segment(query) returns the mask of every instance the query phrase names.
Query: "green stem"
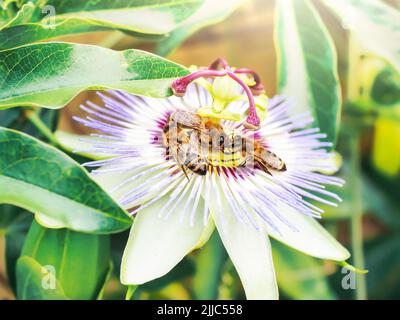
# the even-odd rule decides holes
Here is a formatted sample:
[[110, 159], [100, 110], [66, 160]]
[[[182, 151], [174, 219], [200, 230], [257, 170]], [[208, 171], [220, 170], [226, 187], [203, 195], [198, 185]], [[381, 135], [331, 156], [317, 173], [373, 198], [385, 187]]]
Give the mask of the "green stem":
[[29, 120], [53, 145], [58, 145], [59, 143], [54, 134], [53, 133], [40, 118], [38, 115], [38, 113], [33, 110], [26, 110], [25, 114]]
[[226, 259], [226, 252], [217, 232], [214, 232], [209, 240], [199, 253], [196, 260], [197, 264], [196, 272], [193, 278], [193, 292], [196, 299], [218, 299], [219, 288], [222, 276], [223, 269]]
[[125, 300], [132, 300], [132, 298], [138, 286], [136, 285], [128, 285], [128, 287], [126, 293]]
[[[351, 183], [353, 194], [353, 213], [351, 219], [351, 236], [352, 240], [353, 262], [356, 267], [361, 269], [365, 269], [363, 245], [362, 218], [363, 211], [361, 183], [360, 179], [361, 175], [361, 163], [359, 145], [359, 132], [357, 129], [351, 136], [351, 170], [352, 176]], [[356, 276], [356, 300], [367, 300], [367, 292], [365, 275], [357, 273]]]

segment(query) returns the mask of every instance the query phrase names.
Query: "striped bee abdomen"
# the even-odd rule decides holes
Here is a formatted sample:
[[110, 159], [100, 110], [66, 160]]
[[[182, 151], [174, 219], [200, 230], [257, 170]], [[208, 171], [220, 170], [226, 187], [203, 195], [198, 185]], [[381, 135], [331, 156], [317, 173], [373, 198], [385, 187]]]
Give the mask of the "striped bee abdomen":
[[225, 132], [223, 126], [218, 122], [214, 122], [209, 119], [202, 122], [200, 117], [196, 114], [184, 111], [179, 111], [172, 114], [169, 122], [163, 129], [164, 142], [167, 157], [173, 158], [186, 174], [186, 169], [190, 170], [194, 173], [201, 175], [205, 175], [208, 171], [209, 167], [224, 167], [228, 168], [247, 167], [249, 168], [253, 166], [262, 170], [270, 174], [270, 170], [279, 171], [286, 171], [286, 166], [282, 159], [272, 152], [268, 150], [259, 142], [238, 134]]

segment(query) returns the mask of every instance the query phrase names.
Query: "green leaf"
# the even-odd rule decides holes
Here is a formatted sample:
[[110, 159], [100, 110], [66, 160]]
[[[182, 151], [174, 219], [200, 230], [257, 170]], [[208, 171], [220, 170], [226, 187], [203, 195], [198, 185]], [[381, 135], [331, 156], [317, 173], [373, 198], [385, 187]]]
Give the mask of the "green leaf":
[[155, 34], [164, 34], [173, 30], [181, 23], [195, 12], [204, 0], [107, 0], [85, 1], [66, 0], [61, 2], [58, 0], [49, 0], [45, 4], [54, 6], [56, 10], [58, 20], [70, 17], [78, 17], [83, 18], [88, 22], [102, 24], [114, 28], [142, 33]]
[[320, 127], [322, 131], [326, 133], [329, 141], [335, 142], [336, 138], [341, 109], [341, 93], [337, 70], [337, 58], [335, 49], [331, 38], [319, 15], [309, 0], [288, 1], [278, 0], [276, 9], [275, 30], [275, 42], [278, 60], [278, 89], [289, 98], [293, 100], [294, 105], [293, 114], [310, 111], [315, 120], [314, 125]]
[[209, 299], [214, 300], [218, 298], [219, 288], [222, 278], [223, 269], [227, 256], [226, 252], [217, 232], [214, 232], [210, 239], [203, 248], [200, 249], [196, 260], [196, 272], [193, 278], [193, 289], [196, 299], [207, 300]]
[[272, 242], [272, 249], [277, 279], [279, 287], [287, 295], [292, 299], [315, 300], [322, 300], [335, 299], [335, 294], [329, 287], [327, 275], [322, 263], [318, 260], [312, 257], [299, 252], [287, 246], [276, 241]]
[[389, 62], [399, 71], [400, 69], [400, 52], [399, 48], [400, 26], [400, 12], [382, 1], [372, 0], [337, 0], [333, 1], [327, 0], [322, 0], [328, 8], [332, 10], [342, 22], [343, 26], [354, 34], [366, 49], [384, 58]]
[[[45, 269], [36, 260], [29, 257], [22, 257], [18, 259], [17, 266], [17, 295], [18, 299], [23, 300], [65, 300], [67, 299], [61, 285], [58, 281], [54, 279], [56, 284], [54, 289], [47, 290], [43, 289], [42, 283]], [[49, 279], [52, 275], [48, 275]]]
[[165, 275], [157, 279], [150, 281], [139, 286], [137, 288], [138, 291], [156, 292], [164, 288], [170, 284], [174, 282], [181, 282], [185, 279], [190, 277], [194, 275], [195, 270], [195, 266], [192, 259], [189, 257], [185, 257], [182, 261], [177, 264], [172, 270]]
[[[55, 290], [64, 293], [66, 299], [96, 299], [101, 291], [108, 274], [110, 266], [110, 243], [108, 235], [92, 235], [84, 234], [65, 229], [61, 230], [55, 230], [47, 229], [34, 222], [33, 222], [25, 242], [19, 264], [27, 258], [33, 259], [41, 266], [46, 268], [49, 272], [48, 276], [54, 276], [57, 281]], [[22, 263], [26, 273], [20, 272], [20, 264], [17, 268], [17, 279], [18, 297], [25, 299], [34, 299], [35, 295], [45, 296], [47, 292], [51, 292], [51, 279], [46, 279], [46, 274], [41, 267], [38, 271], [38, 266], [29, 260], [29, 263]], [[47, 289], [42, 284], [49, 280]], [[32, 288], [35, 290], [24, 290], [24, 288]], [[41, 279], [36, 279], [39, 274]], [[32, 273], [32, 277], [28, 276]]]
[[374, 80], [372, 84], [371, 93], [371, 97], [374, 102], [382, 106], [400, 106], [400, 73], [395, 71], [390, 65], [379, 72]]
[[1, 2], [0, 3], [0, 29], [4, 26], [15, 16], [16, 12], [13, 7], [8, 6], [7, 3]]
[[398, 107], [400, 104], [400, 75], [397, 69], [383, 58], [372, 53], [368, 50], [362, 47], [359, 40], [353, 35], [349, 38], [348, 71], [349, 80], [347, 84], [347, 95], [346, 99], [350, 102], [352, 108], [357, 108], [361, 111], [373, 113], [377, 111], [383, 116], [391, 118], [396, 118], [396, 113], [395, 109], [391, 110], [389, 109]]
[[362, 191], [363, 203], [366, 210], [374, 214], [388, 227], [393, 230], [400, 230], [400, 200], [397, 193], [392, 191], [400, 189], [400, 183], [382, 175], [381, 175], [369, 168], [362, 176]]
[[27, 230], [31, 223], [33, 218], [31, 214], [23, 209], [11, 205], [5, 204], [0, 204], [0, 236], [6, 236], [22, 232]]
[[16, 291], [16, 267], [17, 261], [20, 256], [25, 238], [33, 218], [29, 212], [14, 206], [8, 205], [0, 205], [0, 234], [5, 234], [6, 245], [5, 254], [6, 270], [8, 283], [15, 293]]
[[[46, 142], [50, 139], [32, 123], [32, 117], [38, 119], [48, 128], [49, 132], [54, 131], [58, 123], [60, 113], [56, 110], [46, 109], [38, 109], [33, 112], [31, 110], [27, 110], [27, 108], [11, 108], [4, 110], [0, 110], [0, 126], [6, 127], [20, 131], [28, 134]], [[30, 119], [28, 116], [29, 113]]]
[[97, 294], [96, 300], [103, 300], [106, 289], [107, 284], [110, 280], [112, 276], [114, 268], [114, 266], [112, 262], [112, 260], [110, 260], [109, 263], [109, 267], [105, 277], [102, 284], [100, 282], [100, 289]]
[[[6, 239], [6, 254], [5, 256], [6, 262], [7, 280], [10, 287], [13, 291], [15, 295], [17, 291], [16, 286], [16, 274], [17, 262], [21, 254], [25, 238], [26, 238], [27, 230], [19, 231], [12, 233], [7, 234]], [[29, 215], [30, 220], [28, 221], [32, 221], [32, 215]], [[27, 227], [29, 228], [30, 223]]]
[[366, 267], [368, 268], [369, 272], [366, 278], [367, 282], [368, 294], [369, 299], [398, 299], [400, 292], [400, 275], [399, 271], [400, 267], [400, 252], [399, 248], [400, 236], [398, 233], [381, 237], [367, 244], [365, 250]]
[[0, 126], [8, 127], [9, 126], [19, 117], [19, 110], [15, 109], [12, 109], [8, 110], [0, 111]]
[[138, 50], [114, 51], [110, 49], [87, 45], [54, 42], [52, 43], [36, 44], [0, 52], [0, 109], [16, 106], [37, 106], [55, 109], [62, 107], [81, 91], [88, 89], [118, 89], [128, 91], [132, 93], [158, 97], [163, 97], [173, 94], [170, 85], [175, 78], [186, 75], [190, 72], [179, 65], [152, 54]]
[[4, 25], [0, 26], [0, 30], [14, 26], [22, 23], [26, 23], [31, 21], [36, 11], [35, 9], [36, 9], [33, 3], [32, 2], [28, 2], [28, 3], [23, 5], [19, 11], [14, 15], [12, 19], [8, 20]]
[[186, 20], [180, 27], [169, 34], [162, 40], [159, 43], [156, 50], [157, 54], [164, 56], [168, 55], [170, 53], [190, 36], [200, 29], [210, 25], [218, 23], [226, 18], [240, 5], [245, 1], [241, 0], [221, 1], [217, 2], [213, 0], [205, 0], [199, 10]]
[[[62, 36], [80, 33], [104, 31], [109, 30], [120, 30], [136, 36], [159, 37], [176, 29], [198, 10], [204, 0], [115, 0], [79, 1], [69, 0], [65, 1], [49, 0], [37, 10], [43, 10], [41, 21], [28, 23], [29, 19], [28, 12], [23, 13], [24, 7], [29, 6], [29, 10], [33, 10], [33, 3], [25, 4], [18, 14], [20, 18], [15, 18], [4, 26], [4, 30], [0, 34], [0, 46], [3, 50]], [[53, 5], [56, 16], [46, 15], [46, 9]]]
[[40, 213], [60, 222], [66, 227], [78, 231], [96, 233], [109, 233], [118, 232], [129, 227], [132, 220], [113, 200], [110, 196], [97, 185], [79, 165], [63, 153], [52, 147], [24, 134], [0, 127], [0, 203], [6, 203], [18, 206], [35, 213]]
[[45, 40], [51, 39], [62, 36], [78, 34], [88, 32], [106, 31], [110, 29], [101, 25], [90, 24], [82, 19], [69, 18], [56, 23], [51, 29], [41, 23], [33, 23], [11, 26], [0, 31], [0, 50], [5, 50], [14, 48], [29, 44], [36, 43]]
[[7, 234], [19, 231], [20, 227], [20, 222], [23, 222], [25, 217], [28, 215], [31, 221], [32, 219], [30, 214], [25, 211], [11, 205], [0, 205], [0, 235], [7, 235]]

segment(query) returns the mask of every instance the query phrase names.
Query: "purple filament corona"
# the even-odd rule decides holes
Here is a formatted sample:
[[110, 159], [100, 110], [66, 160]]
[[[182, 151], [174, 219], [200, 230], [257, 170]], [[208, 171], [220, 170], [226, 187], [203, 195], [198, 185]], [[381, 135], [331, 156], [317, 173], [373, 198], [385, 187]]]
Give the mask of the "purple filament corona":
[[[323, 148], [332, 144], [320, 140], [326, 137], [317, 129], [308, 127], [312, 122], [310, 115], [306, 113], [292, 117], [288, 115], [292, 105], [279, 96], [270, 99], [266, 118], [257, 131], [248, 130], [242, 122], [222, 121], [224, 128], [235, 130], [264, 142], [268, 149], [282, 157], [287, 165], [287, 171], [268, 174], [260, 170], [248, 167], [227, 168], [223, 167], [215, 168], [203, 177], [192, 173], [188, 180], [174, 159], [166, 158], [162, 135], [170, 114], [178, 110], [189, 110], [194, 112], [205, 105], [210, 105], [212, 98], [205, 89], [195, 84], [186, 87], [185, 96], [160, 99], [136, 96], [118, 91], [110, 91], [98, 94], [104, 102], [101, 106], [88, 101], [82, 108], [87, 114], [86, 118], [74, 117], [76, 121], [96, 131], [91, 135], [99, 140], [88, 139], [84, 141], [91, 145], [80, 152], [99, 155], [102, 159], [88, 162], [84, 166], [95, 168], [91, 174], [121, 176], [120, 180], [112, 186], [110, 192], [114, 193], [120, 204], [135, 214], [168, 197], [168, 201], [163, 204], [160, 217], [167, 219], [174, 214], [180, 214], [179, 221], [187, 220], [194, 225], [196, 216], [201, 214], [203, 222], [207, 223], [210, 210], [216, 213], [219, 219], [224, 220], [224, 212], [227, 208], [241, 222], [252, 225], [256, 229], [262, 228], [262, 224], [274, 232], [279, 233], [280, 228], [289, 228], [295, 232], [297, 227], [282, 214], [282, 210], [295, 210], [299, 214], [319, 218], [323, 212], [316, 204], [336, 206], [336, 202], [342, 200], [335, 194], [327, 190], [324, 185], [342, 186], [344, 181], [339, 178], [326, 175], [322, 173], [333, 168], [329, 161], [331, 155]], [[239, 100], [234, 107], [241, 111], [245, 111], [249, 104]]]

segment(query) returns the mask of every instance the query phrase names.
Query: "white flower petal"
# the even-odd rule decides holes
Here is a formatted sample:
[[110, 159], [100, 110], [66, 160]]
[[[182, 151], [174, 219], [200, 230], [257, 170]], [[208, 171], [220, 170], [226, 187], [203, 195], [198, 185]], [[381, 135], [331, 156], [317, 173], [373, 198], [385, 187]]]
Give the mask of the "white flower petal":
[[[139, 212], [131, 229], [129, 239], [124, 252], [121, 268], [121, 282], [124, 284], [141, 284], [163, 276], [167, 273], [187, 254], [194, 248], [199, 241], [203, 232], [204, 228], [202, 215], [198, 214], [194, 215], [194, 225], [190, 226], [188, 219], [180, 222], [184, 201], [178, 205], [168, 219], [160, 218], [159, 215], [163, 207], [168, 201], [170, 197], [166, 196]], [[199, 208], [201, 209], [203, 200], [200, 200]]]
[[[260, 140], [266, 142], [269, 151], [276, 153], [286, 163], [287, 171], [261, 176], [253, 173], [220, 178], [215, 168], [214, 175], [207, 175], [203, 180], [195, 179], [187, 183], [182, 172], [171, 174], [177, 167], [165, 159], [165, 148], [162, 143], [162, 126], [167, 122], [169, 113], [177, 109], [192, 110], [211, 105], [212, 100], [207, 90], [197, 85], [190, 85], [183, 99], [175, 97], [164, 99], [145, 98], [117, 92], [110, 92], [111, 97], [103, 97], [106, 106], [102, 107], [90, 103], [84, 108], [91, 116], [77, 121], [102, 133], [94, 135], [107, 141], [93, 142], [92, 150], [105, 156], [116, 155], [112, 159], [85, 164], [92, 167], [102, 166], [103, 175], [94, 177], [126, 210], [141, 205], [124, 254], [121, 275], [124, 284], [139, 284], [160, 277], [170, 270], [190, 251], [208, 239], [213, 227], [203, 229], [208, 220], [209, 205], [224, 244], [240, 276], [249, 299], [276, 299], [278, 294], [267, 233], [286, 244], [306, 253], [323, 259], [346, 260], [350, 255], [318, 222], [305, 214], [319, 216], [321, 211], [308, 201], [313, 200], [328, 204], [335, 205], [334, 200], [340, 201], [339, 197], [325, 190], [323, 185], [342, 185], [343, 181], [314, 172], [325, 172], [337, 168], [323, 148], [332, 144], [322, 141], [327, 136], [315, 129], [306, 128], [313, 121], [308, 113], [288, 118], [290, 106], [280, 97], [270, 99], [268, 114], [259, 133]], [[248, 106], [245, 101], [235, 101], [232, 107], [243, 112]], [[227, 130], [244, 128], [233, 122], [222, 121]], [[239, 173], [251, 169], [236, 168]], [[198, 209], [197, 204], [201, 194], [203, 195]], [[169, 219], [158, 219], [159, 214]]]
[[195, 245], [194, 249], [199, 249], [203, 247], [208, 241], [213, 233], [215, 229], [214, 219], [209, 214], [208, 221], [197, 244]]
[[318, 258], [339, 261], [344, 261], [350, 257], [350, 253], [313, 218], [305, 215], [282, 203], [277, 205], [279, 213], [297, 230], [294, 230], [271, 215], [271, 218], [276, 219], [276, 224], [278, 227], [280, 234], [272, 229], [268, 231], [269, 235], [282, 242], [294, 248], [307, 254]]
[[269, 239], [263, 233], [256, 230], [251, 226], [241, 223], [235, 218], [231, 212], [224, 215], [225, 221], [224, 228], [219, 221], [218, 217], [215, 216], [217, 228], [224, 245], [239, 275], [245, 291], [247, 299], [278, 299], [278, 290], [274, 270]]
[[[156, 188], [157, 184], [167, 183], [168, 175], [167, 169], [168, 165], [154, 163], [153, 165], [142, 166], [132, 169], [123, 170], [122, 172], [114, 171], [114, 167], [109, 165], [99, 168], [97, 172], [103, 172], [100, 174], [95, 174], [91, 177], [112, 196], [117, 201], [126, 209], [130, 209], [159, 194], [160, 190]], [[131, 195], [132, 200], [125, 203], [121, 203], [121, 200]], [[130, 160], [134, 165], [134, 161], [127, 159]], [[139, 195], [136, 198], [135, 195]]]
[[[213, 215], [216, 226], [223, 243], [238, 273], [244, 288], [247, 299], [268, 299], [266, 300], [278, 299], [278, 291], [272, 258], [270, 242], [263, 232], [257, 230], [251, 225], [239, 222], [225, 198], [220, 196], [222, 208], [220, 213], [218, 207], [215, 201], [211, 201], [211, 214]], [[218, 196], [214, 193], [213, 197]]]
[[[267, 233], [278, 240], [296, 249], [305, 253], [319, 258], [340, 261], [348, 259], [350, 255], [348, 251], [317, 222], [315, 218], [309, 216], [310, 212], [304, 211], [308, 207], [299, 201], [302, 199], [297, 195], [298, 198], [288, 191], [284, 191], [281, 186], [271, 180], [269, 183], [260, 172], [259, 174], [248, 178], [246, 182], [241, 182], [243, 189], [254, 195], [252, 201], [249, 197], [247, 207], [251, 208], [256, 207], [264, 213], [271, 222], [267, 227]], [[273, 196], [272, 191], [276, 193], [279, 197]], [[278, 179], [276, 176], [269, 179]]]

